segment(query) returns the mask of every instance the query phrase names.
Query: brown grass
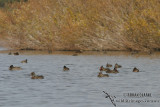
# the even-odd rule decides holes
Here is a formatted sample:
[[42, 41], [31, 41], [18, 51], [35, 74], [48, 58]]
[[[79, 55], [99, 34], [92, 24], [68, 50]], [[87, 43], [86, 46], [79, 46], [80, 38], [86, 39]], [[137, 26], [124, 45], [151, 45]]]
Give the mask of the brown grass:
[[10, 9], [6, 10], [0, 11], [0, 32], [4, 32], [10, 46], [14, 48], [20, 49], [24, 49], [28, 48], [35, 49], [61, 50], [81, 50], [79, 49], [88, 50], [140, 50], [145, 51], [152, 50], [160, 48], [160, 4], [159, 0], [95, 0], [34, 0], [30, 0], [27, 2], [14, 3], [9, 5]]

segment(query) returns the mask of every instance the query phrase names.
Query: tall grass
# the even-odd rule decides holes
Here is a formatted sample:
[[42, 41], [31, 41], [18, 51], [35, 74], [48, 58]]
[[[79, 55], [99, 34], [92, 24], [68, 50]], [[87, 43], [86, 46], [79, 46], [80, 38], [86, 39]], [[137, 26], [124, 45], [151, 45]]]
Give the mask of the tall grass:
[[24, 49], [28, 48], [35, 49], [61, 50], [77, 50], [81, 49], [88, 50], [141, 50], [145, 51], [152, 50], [160, 48], [160, 0], [96, 0], [34, 0], [28, 0], [28, 2], [15, 2], [7, 6], [11, 9], [6, 10], [2, 10], [4, 15], [0, 15], [0, 28], [3, 28], [3, 30], [1, 29], [5, 34], [10, 46], [14, 48], [20, 49]]
[[27, 2], [29, 0], [0, 0], [0, 7], [5, 7], [6, 4], [16, 2]]

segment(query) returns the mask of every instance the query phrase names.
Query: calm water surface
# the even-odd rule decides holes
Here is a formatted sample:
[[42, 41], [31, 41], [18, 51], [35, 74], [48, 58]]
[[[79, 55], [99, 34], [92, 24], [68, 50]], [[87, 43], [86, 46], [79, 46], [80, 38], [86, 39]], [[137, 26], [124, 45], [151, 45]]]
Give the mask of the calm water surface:
[[[99, 53], [93, 52], [80, 55], [76, 56], [72, 56], [72, 52], [58, 52], [55, 54], [45, 54], [42, 52], [20, 52], [21, 55], [17, 56], [12, 55], [8, 55], [6, 51], [0, 53], [0, 107], [114, 107], [109, 99], [104, 97], [107, 96], [102, 92], [104, 91], [108, 92], [110, 95], [115, 96], [114, 100], [124, 99], [143, 100], [145, 99], [150, 100], [160, 100], [160, 61], [160, 54], [146, 55], [135, 56], [124, 53]], [[116, 74], [109, 74], [110, 77], [106, 78], [98, 78], [97, 76], [101, 65], [105, 66], [106, 63], [114, 64], [117, 63], [123, 66], [119, 69], [118, 69], [120, 73]], [[159, 107], [160, 103], [150, 103], [133, 103], [115, 102], [118, 107], [155, 107]], [[123, 96], [125, 93], [151, 93], [153, 97], [147, 98], [132, 98]], [[45, 77], [43, 80], [34, 80], [30, 79], [30, 72], [34, 72]], [[8, 69], [11, 64], [15, 66], [21, 66], [24, 70], [16, 71], [9, 71]], [[140, 69], [140, 73], [133, 73], [132, 70], [134, 66]], [[63, 71], [64, 64], [70, 68], [70, 71]], [[28, 59], [28, 64], [23, 64], [19, 62], [25, 59]]]

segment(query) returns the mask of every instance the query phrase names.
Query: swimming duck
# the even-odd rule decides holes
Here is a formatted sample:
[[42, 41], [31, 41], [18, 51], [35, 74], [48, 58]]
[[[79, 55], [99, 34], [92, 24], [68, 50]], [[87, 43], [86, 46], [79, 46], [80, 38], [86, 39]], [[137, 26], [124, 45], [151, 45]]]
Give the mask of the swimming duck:
[[17, 67], [12, 65], [9, 67], [9, 70], [22, 70], [22, 68], [21, 67]]
[[112, 70], [109, 70], [105, 72], [107, 73], [119, 73], [119, 72], [116, 67]]
[[106, 66], [107, 67], [112, 67], [112, 65], [107, 63]]
[[63, 71], [68, 71], [70, 69], [68, 67], [64, 66], [63, 69]]
[[98, 77], [109, 77], [109, 75], [107, 74], [102, 74], [101, 70], [98, 75]]
[[117, 64], [116, 62], [114, 69], [115, 68], [121, 68], [122, 66]]
[[40, 75], [35, 75], [30, 78], [32, 79], [44, 79], [44, 76]]
[[44, 79], [44, 76], [42, 75], [36, 75], [35, 72], [31, 72], [31, 79]]
[[78, 50], [74, 53], [82, 53], [84, 51], [80, 50]]
[[78, 56], [78, 54], [74, 54], [71, 56]]
[[35, 76], [35, 72], [31, 72], [30, 76], [31, 74], [31, 76]]
[[27, 59], [22, 61], [20, 62], [22, 63], [27, 63]]
[[138, 69], [135, 67], [134, 66], [133, 72], [139, 72], [139, 69]]
[[8, 55], [12, 55], [11, 51], [10, 53], [9, 51]]
[[111, 69], [107, 68], [104, 68], [102, 65], [99, 70], [102, 71], [109, 71]]
[[16, 52], [12, 54], [16, 55], [20, 55], [19, 54], [18, 52]]

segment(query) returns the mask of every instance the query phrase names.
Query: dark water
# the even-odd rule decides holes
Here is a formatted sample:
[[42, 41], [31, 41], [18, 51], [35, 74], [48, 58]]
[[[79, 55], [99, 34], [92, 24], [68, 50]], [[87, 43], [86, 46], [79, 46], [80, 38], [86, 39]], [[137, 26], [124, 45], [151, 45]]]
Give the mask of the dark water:
[[[112, 52], [106, 54], [102, 53], [92, 52], [81, 55], [76, 56], [72, 56], [72, 52], [58, 52], [55, 54], [46, 54], [42, 52], [20, 52], [21, 55], [17, 56], [12, 55], [8, 55], [6, 51], [0, 53], [0, 107], [114, 107], [109, 99], [104, 97], [107, 96], [102, 92], [104, 91], [108, 92], [110, 95], [115, 96], [114, 100], [124, 99], [143, 100], [160, 100], [160, 66], [160, 54], [147, 55], [133, 56], [127, 53]], [[119, 69], [118, 69], [120, 73], [116, 74], [109, 74], [110, 77], [104, 78], [98, 78], [97, 76], [101, 65], [105, 66], [106, 63], [114, 64], [117, 63], [123, 66]], [[160, 103], [156, 102], [147, 102], [140, 103], [134, 102], [135, 103], [119, 102], [114, 101], [118, 107], [152, 107], [159, 107]], [[147, 98], [135, 98], [125, 97], [123, 93], [151, 93], [153, 97]], [[31, 71], [44, 76], [44, 80], [34, 80], [30, 79], [30, 75]], [[15, 66], [21, 66], [24, 70], [16, 71], [9, 71], [8, 68], [12, 64]], [[134, 66], [140, 69], [140, 73], [133, 73], [132, 70]], [[70, 71], [63, 71], [64, 64], [70, 68]], [[20, 61], [28, 58], [28, 63], [23, 65]]]

